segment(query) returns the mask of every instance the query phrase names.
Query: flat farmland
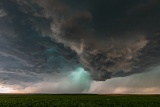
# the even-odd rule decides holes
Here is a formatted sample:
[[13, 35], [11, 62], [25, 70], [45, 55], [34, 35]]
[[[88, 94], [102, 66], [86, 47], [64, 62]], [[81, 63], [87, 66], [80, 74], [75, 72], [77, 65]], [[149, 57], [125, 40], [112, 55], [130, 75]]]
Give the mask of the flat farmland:
[[79, 94], [55, 94], [57, 95], [49, 94], [28, 94], [24, 95], [20, 94], [21, 95], [15, 94], [10, 95], [8, 94], [1, 94], [0, 97], [0, 107], [160, 107], [160, 95], [105, 95]]

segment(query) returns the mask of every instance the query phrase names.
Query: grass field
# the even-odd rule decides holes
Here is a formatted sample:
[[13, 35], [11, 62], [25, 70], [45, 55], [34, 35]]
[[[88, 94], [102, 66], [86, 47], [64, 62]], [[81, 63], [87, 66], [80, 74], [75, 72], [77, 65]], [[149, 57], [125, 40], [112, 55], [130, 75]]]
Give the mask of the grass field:
[[160, 107], [160, 95], [66, 95], [47, 95], [37, 94], [19, 95], [2, 95], [4, 94], [0, 95], [0, 107]]

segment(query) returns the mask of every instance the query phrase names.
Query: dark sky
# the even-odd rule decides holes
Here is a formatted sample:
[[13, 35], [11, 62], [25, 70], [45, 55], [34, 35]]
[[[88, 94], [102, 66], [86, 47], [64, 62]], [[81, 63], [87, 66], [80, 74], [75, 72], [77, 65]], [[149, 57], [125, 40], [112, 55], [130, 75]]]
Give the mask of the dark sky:
[[50, 80], [50, 76], [52, 75], [55, 81], [62, 81], [56, 78], [64, 78], [72, 71], [80, 67], [85, 69], [90, 74], [93, 81], [104, 81], [109, 79], [135, 75], [135, 74], [140, 73], [146, 74], [151, 68], [153, 69], [159, 65], [160, 43], [160, 1], [158, 0], [134, 0], [132, 1], [126, 0], [56, 0], [1, 0], [0, 3], [0, 73], [0, 83], [6, 85], [18, 85], [18, 87], [23, 88], [30, 86], [29, 84], [39, 83]]

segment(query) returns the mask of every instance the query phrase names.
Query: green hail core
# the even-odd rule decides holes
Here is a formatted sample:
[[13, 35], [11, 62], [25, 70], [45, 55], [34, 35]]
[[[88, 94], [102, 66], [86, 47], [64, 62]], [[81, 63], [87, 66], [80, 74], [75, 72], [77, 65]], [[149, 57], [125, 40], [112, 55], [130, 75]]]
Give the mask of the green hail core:
[[70, 81], [74, 88], [78, 89], [82, 91], [87, 91], [90, 87], [91, 80], [90, 75], [88, 72], [83, 69], [83, 68], [80, 67], [76, 69], [70, 73], [69, 78]]

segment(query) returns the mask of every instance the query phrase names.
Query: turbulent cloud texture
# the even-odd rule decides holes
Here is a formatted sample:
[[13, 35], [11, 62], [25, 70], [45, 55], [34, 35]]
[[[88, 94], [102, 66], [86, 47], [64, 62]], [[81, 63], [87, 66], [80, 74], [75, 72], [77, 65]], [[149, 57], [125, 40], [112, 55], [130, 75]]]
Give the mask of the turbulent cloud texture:
[[138, 73], [145, 73], [159, 64], [160, 34], [159, 28], [160, 22], [159, 6], [160, 2], [157, 0], [138, 0], [132, 1], [122, 0], [105, 0], [101, 1], [93, 0], [80, 0], [76, 1], [72, 0], [1, 0], [0, 5], [0, 76], [1, 84], [13, 85], [18, 84], [23, 87], [28, 87], [28, 85], [46, 81], [46, 77], [53, 74], [53, 78], [60, 77], [66, 78], [70, 73], [78, 68], [82, 68], [90, 74], [92, 80], [99, 81], [104, 81], [113, 78], [128, 76]]

